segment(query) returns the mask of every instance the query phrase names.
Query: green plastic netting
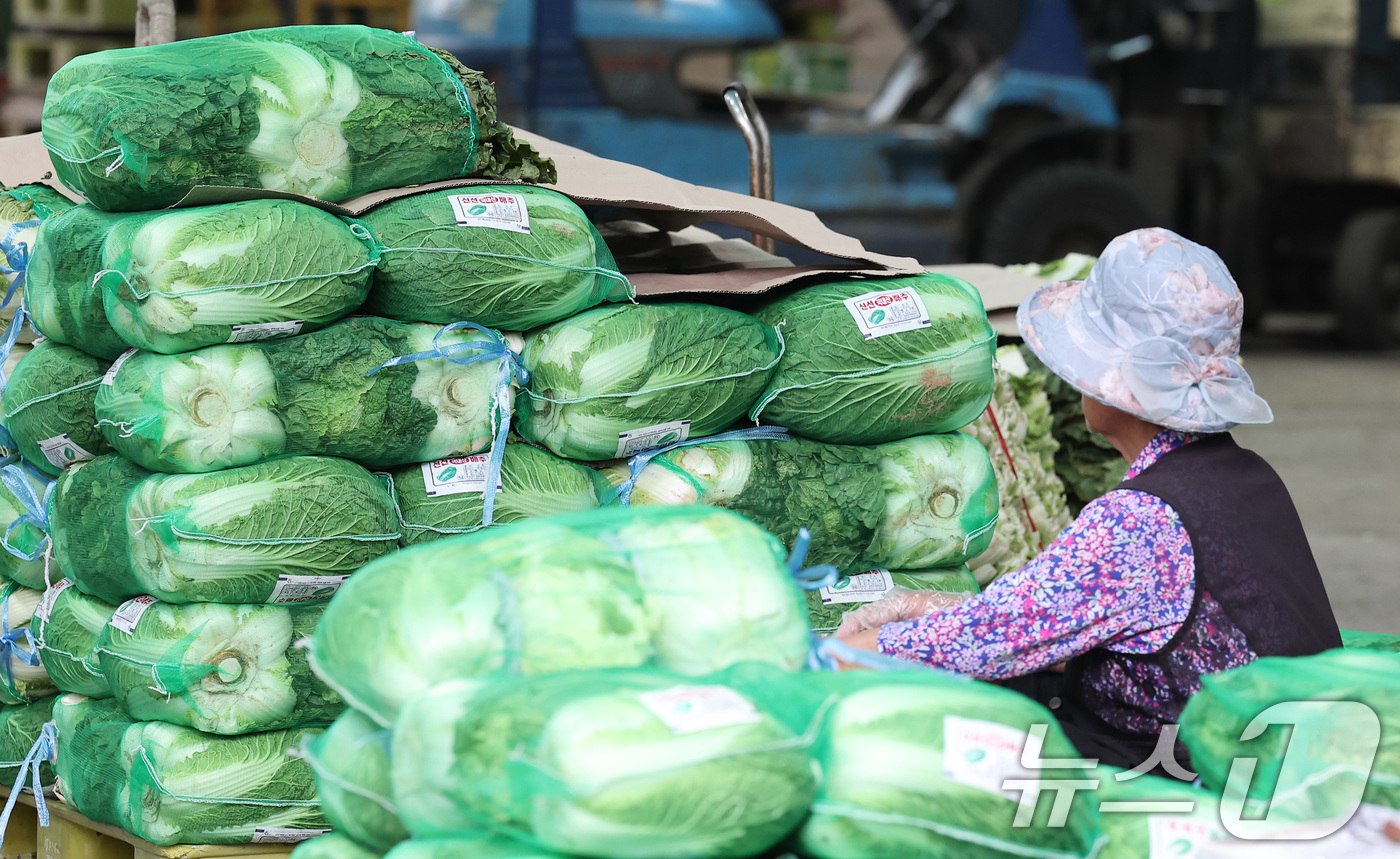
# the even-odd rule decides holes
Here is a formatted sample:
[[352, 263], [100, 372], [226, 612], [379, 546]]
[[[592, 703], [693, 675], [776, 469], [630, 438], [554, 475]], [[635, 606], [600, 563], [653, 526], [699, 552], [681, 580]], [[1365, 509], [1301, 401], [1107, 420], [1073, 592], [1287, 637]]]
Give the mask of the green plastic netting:
[[348, 709], [301, 753], [315, 771], [323, 812], [333, 829], [380, 853], [411, 837], [398, 818], [392, 794], [390, 748], [391, 732], [356, 710]]
[[5, 387], [3, 423], [18, 445], [20, 454], [33, 465], [51, 476], [56, 476], [69, 465], [112, 452], [112, 448], [97, 428], [94, 405], [98, 386], [110, 363], [97, 358], [79, 349], [49, 339], [35, 345], [21, 360]]
[[41, 591], [24, 587], [14, 582], [6, 582], [0, 588], [0, 631], [3, 635], [4, 645], [0, 650], [0, 704], [11, 705], [26, 704], [57, 693], [57, 689], [42, 663], [31, 629], [31, 622], [43, 595]]
[[26, 587], [41, 590], [47, 587], [47, 577], [51, 566], [45, 555], [47, 535], [39, 524], [45, 518], [44, 499], [50, 482], [41, 472], [14, 458], [0, 459], [0, 522], [5, 537], [0, 542], [0, 579], [15, 582]]
[[111, 361], [128, 348], [109, 323], [103, 302], [103, 294], [93, 281], [103, 269], [104, 243], [109, 230], [121, 217], [103, 212], [90, 205], [82, 205], [57, 213], [40, 223], [24, 281], [24, 305], [35, 329], [56, 342], [76, 347], [96, 357]]
[[[1124, 805], [1101, 807], [1101, 823], [1109, 841], [1096, 859], [1139, 859], [1155, 857], [1193, 857], [1209, 842], [1229, 838], [1221, 823], [1218, 797], [1206, 790], [1175, 779], [1133, 774], [1107, 766], [1099, 766], [1090, 775], [1099, 781], [1095, 796], [1104, 803], [1118, 803]], [[1190, 803], [1190, 810], [1170, 811], [1131, 810], [1126, 804], [1149, 803]]]
[[993, 355], [997, 344], [977, 290], [965, 281], [948, 275], [928, 274], [882, 281], [861, 280], [809, 287], [785, 296], [755, 312], [765, 324], [780, 325], [787, 349], [772, 380], [749, 416], [821, 441], [850, 444], [878, 444], [917, 435], [955, 431], [976, 419], [986, 409], [993, 392]]
[[43, 134], [60, 180], [108, 211], [151, 210], [171, 206], [198, 185], [229, 186], [298, 193], [334, 202], [374, 190], [466, 176], [553, 182], [554, 167], [496, 119], [494, 90], [482, 74], [465, 68], [447, 53], [427, 48], [408, 35], [358, 26], [310, 26], [251, 31], [80, 56], [60, 69], [50, 81], [43, 111]]
[[980, 592], [979, 586], [966, 565], [952, 568], [907, 571], [876, 569], [841, 577], [833, 584], [807, 593], [807, 603], [810, 623], [814, 632], [831, 633], [837, 629], [846, 613], [860, 608], [885, 596], [891, 589], [924, 590], [975, 595]]
[[345, 709], [341, 699], [310, 672], [305, 652], [296, 645], [313, 632], [323, 610], [320, 606], [233, 605], [211, 604], [171, 605], [140, 597], [120, 605], [101, 633], [96, 650], [107, 685], [129, 716], [139, 721], [162, 721], [225, 736], [330, 723]]
[[505, 340], [493, 331], [401, 322], [357, 316], [312, 333], [278, 341], [208, 347], [178, 356], [137, 353], [113, 366], [97, 393], [96, 412], [103, 434], [120, 454], [152, 470], [185, 473], [216, 471], [287, 454], [338, 455], [371, 467], [388, 467], [480, 451], [490, 447], [503, 415], [511, 409], [515, 359]]
[[561, 854], [547, 849], [491, 837], [484, 834], [464, 835], [439, 838], [416, 838], [402, 843], [386, 854], [383, 859], [460, 859], [466, 855], [474, 859], [562, 859]]
[[605, 243], [582, 210], [569, 198], [552, 190], [522, 186], [478, 186], [425, 193], [384, 203], [364, 214], [362, 219], [383, 246], [365, 312], [403, 320], [447, 323], [462, 319], [505, 330], [525, 330], [567, 318], [605, 301], [624, 301], [635, 296], [629, 280], [621, 274]]
[[70, 694], [54, 704], [54, 719], [57, 729], [57, 753], [54, 767], [64, 799], [90, 820], [122, 828], [157, 845], [192, 844], [234, 844], [315, 836], [329, 829], [318, 808], [313, 775], [308, 764], [287, 754], [320, 729], [299, 729], [222, 737], [175, 725], [130, 720], [113, 699], [93, 700]]
[[56, 213], [74, 207], [74, 203], [54, 189], [42, 184], [29, 184], [0, 190], [0, 251], [4, 256], [4, 262], [0, 266], [0, 272], [7, 289], [23, 276], [33, 251], [40, 222]]
[[[489, 452], [469, 457], [457, 457], [406, 466], [392, 472], [392, 485], [401, 535], [401, 546], [411, 546], [453, 535], [477, 531], [483, 527], [483, 495], [487, 481]], [[524, 443], [510, 442], [505, 448], [493, 512], [493, 524], [501, 524], [539, 517], [595, 509], [609, 488], [595, 471]]]
[[1345, 648], [1376, 650], [1400, 653], [1400, 635], [1357, 631], [1342, 629], [1341, 633], [1343, 644]]
[[114, 454], [70, 468], [54, 489], [50, 524], [54, 557], [60, 570], [85, 592], [115, 604], [147, 593], [166, 602], [287, 603], [327, 600], [354, 570], [398, 546], [393, 505], [383, 479], [348, 461], [325, 457], [287, 457], [204, 475], [155, 475]]
[[98, 655], [95, 650], [100, 635], [116, 610], [116, 606], [84, 593], [69, 578], [63, 578], [45, 591], [32, 622], [36, 644], [43, 664], [54, 684], [60, 691], [94, 698], [109, 697], [111, 693], [100, 666]]
[[357, 843], [352, 839], [338, 832], [331, 832], [300, 843], [291, 853], [290, 859], [382, 859], [383, 853], [369, 849]]
[[685, 857], [743, 857], [757, 855], [783, 839], [805, 816], [818, 782], [807, 749], [814, 737], [821, 697], [812, 698], [801, 675], [785, 674], [772, 666], [746, 663], [716, 675], [694, 678], [654, 669], [612, 669], [509, 679], [486, 683], [448, 683], [409, 703], [395, 728], [392, 750], [394, 791], [403, 820], [415, 835], [430, 837], [475, 830], [492, 832], [564, 853], [618, 859], [681, 859]]
[[167, 354], [184, 352], [208, 345], [272, 339], [320, 329], [359, 307], [365, 299], [376, 258], [368, 231], [318, 208], [290, 200], [253, 200], [196, 208], [124, 215], [111, 224], [104, 242], [103, 268], [98, 280], [110, 326], [130, 346]]
[[[7, 705], [0, 708], [0, 784], [9, 790], [14, 786], [25, 761], [40, 735], [43, 726], [50, 721], [56, 698], [48, 697], [26, 705]], [[54, 785], [55, 779], [50, 762], [40, 762], [39, 767], [40, 785], [45, 788]], [[25, 786], [32, 790], [32, 774], [25, 774]]]
[[785, 548], [772, 536], [737, 514], [702, 506], [679, 508], [619, 508], [525, 521], [445, 539], [393, 553], [358, 571], [330, 604], [313, 640], [312, 666], [348, 702], [387, 726], [404, 703], [439, 683], [456, 678], [505, 674], [535, 674], [596, 667], [655, 665], [687, 674], [704, 674], [746, 660], [765, 661], [793, 671], [805, 664], [810, 636], [803, 599], [788, 570]]

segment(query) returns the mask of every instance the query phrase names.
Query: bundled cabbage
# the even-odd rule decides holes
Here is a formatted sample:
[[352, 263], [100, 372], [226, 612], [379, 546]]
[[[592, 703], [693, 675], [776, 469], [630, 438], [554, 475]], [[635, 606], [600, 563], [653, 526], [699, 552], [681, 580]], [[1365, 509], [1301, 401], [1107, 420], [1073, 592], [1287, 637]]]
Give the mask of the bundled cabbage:
[[1109, 807], [1102, 809], [1102, 827], [1109, 840], [1096, 859], [1139, 859], [1158, 856], [1194, 857], [1208, 843], [1229, 838], [1221, 823], [1219, 797], [1206, 790], [1175, 779], [1130, 773], [1102, 765], [1091, 772], [1098, 781], [1097, 797], [1105, 803], [1137, 804], [1142, 803], [1192, 803], [1190, 812], [1155, 812], [1133, 811], [1120, 807], [1109, 813]]
[[[392, 485], [398, 512], [403, 547], [482, 529], [487, 478], [489, 452], [475, 456], [450, 458], [404, 467], [392, 473]], [[592, 469], [560, 458], [530, 445], [511, 442], [505, 446], [493, 511], [493, 523], [502, 524], [537, 517], [595, 509], [608, 489], [605, 481]]]
[[109, 364], [79, 349], [48, 339], [33, 347], [19, 363], [5, 387], [3, 423], [17, 444], [20, 455], [50, 476], [56, 476], [69, 465], [112, 452], [112, 448], [97, 428], [94, 405], [98, 387]]
[[[1048, 710], [1016, 692], [943, 674], [919, 671], [886, 673], [854, 672], [808, 675], [811, 683], [840, 698], [825, 720], [815, 751], [825, 776], [811, 815], [797, 837], [803, 855], [824, 859], [877, 859], [1001, 857], [1010, 855], [1043, 859], [1089, 859], [1102, 841], [1096, 803], [1086, 793], [1076, 796], [1063, 826], [1049, 826], [1052, 804], [1042, 795], [1027, 826], [1016, 826], [1022, 791], [1002, 789], [1007, 779], [1038, 780], [1040, 771], [1025, 770], [1020, 763], [1031, 725], [1048, 725], [1041, 758], [1048, 760], [1079, 757]], [[1045, 780], [1084, 779], [1082, 769], [1051, 769]]]
[[[7, 289], [23, 276], [29, 260], [34, 250], [38, 227], [42, 221], [56, 213], [73, 207], [75, 203], [54, 189], [43, 184], [30, 184], [0, 190], [0, 236], [4, 237], [0, 244], [0, 251], [5, 255], [4, 264], [0, 266], [0, 275]], [[12, 306], [8, 317], [14, 316]]]
[[520, 436], [565, 457], [583, 460], [609, 459], [724, 430], [747, 411], [768, 382], [782, 349], [775, 331], [741, 312], [707, 305], [677, 304], [599, 307], [529, 335], [522, 356], [531, 380], [520, 406]]
[[123, 216], [113, 222], [105, 240], [101, 284], [105, 309], [113, 329], [129, 345], [161, 353], [180, 353], [208, 345], [270, 339], [318, 329], [361, 306], [367, 294], [373, 261], [367, 233], [316, 207], [288, 200], [271, 199]]
[[[209, 347], [179, 355], [136, 353], [114, 365], [97, 394], [96, 411], [103, 433], [119, 453], [153, 470], [182, 473], [206, 472], [248, 464], [284, 454], [339, 455], [371, 467], [386, 467], [481, 451], [491, 445], [498, 412], [509, 412], [512, 396], [508, 385], [514, 360], [504, 341], [493, 332], [397, 322], [358, 316], [288, 340]], [[468, 356], [488, 355], [488, 359], [463, 364]]]
[[[29, 752], [39, 738], [44, 725], [51, 720], [56, 698], [48, 697], [26, 705], [8, 705], [0, 707], [0, 784], [7, 787], [15, 785]], [[40, 786], [46, 789], [56, 783], [50, 762], [43, 761], [38, 764]], [[25, 773], [24, 786], [32, 792], [32, 773]]]
[[92, 700], [70, 694], [56, 702], [53, 712], [57, 730], [57, 754], [54, 767], [65, 800], [92, 821], [120, 827], [155, 844], [231, 844], [313, 837], [327, 831], [326, 821], [319, 811], [311, 767], [288, 754], [320, 729], [298, 729], [222, 737], [160, 722], [133, 722], [112, 699]]
[[304, 652], [295, 645], [313, 632], [323, 610], [319, 606], [301, 607], [211, 604], [171, 605], [140, 597], [120, 605], [102, 632], [96, 647], [101, 670], [118, 702], [133, 719], [166, 722], [216, 734], [229, 735], [329, 723], [345, 709], [342, 700], [311, 674]]
[[492, 837], [480, 832], [439, 838], [416, 838], [403, 842], [384, 855], [384, 859], [462, 859], [465, 855], [474, 859], [561, 859], [560, 854], [548, 849]]
[[349, 462], [328, 457], [288, 457], [205, 475], [155, 475], [119, 456], [111, 455], [70, 468], [57, 483], [52, 502], [51, 529], [57, 566], [85, 592], [115, 604], [146, 593], [167, 602], [288, 603], [328, 599], [342, 581], [362, 565], [396, 548], [398, 538], [392, 502], [382, 479]]
[[0, 461], [4, 476], [0, 490], [0, 533], [4, 534], [3, 549], [0, 553], [0, 578], [37, 590], [46, 588], [46, 562], [43, 555], [47, 545], [47, 535], [38, 523], [44, 519], [44, 500], [50, 481], [29, 464], [6, 458]]
[[392, 796], [390, 748], [390, 732], [359, 711], [348, 709], [301, 753], [316, 771], [318, 791], [323, 812], [334, 829], [379, 852], [386, 851], [410, 836], [397, 816]]
[[43, 596], [43, 592], [21, 586], [13, 582], [6, 582], [0, 589], [0, 631], [4, 634], [5, 645], [0, 651], [0, 669], [0, 704], [12, 705], [25, 704], [57, 693], [57, 689], [43, 665], [30, 627], [36, 610]]
[[787, 349], [769, 385], [750, 416], [821, 441], [849, 444], [876, 444], [922, 434], [947, 432], [963, 427], [983, 412], [992, 394], [995, 339], [976, 289], [958, 277], [926, 274], [878, 282], [865, 280], [820, 285], [799, 290], [756, 311], [759, 319], [771, 325], [781, 325]]
[[624, 301], [634, 296], [630, 282], [620, 272], [609, 250], [582, 210], [570, 198], [549, 189], [514, 185], [459, 188], [429, 192], [384, 203], [364, 214], [362, 219], [383, 246], [365, 312], [402, 320], [446, 323], [464, 319], [506, 330], [525, 330], [567, 318], [605, 301]]
[[471, 175], [553, 182], [554, 167], [496, 120], [494, 92], [484, 76], [406, 35], [365, 27], [308, 26], [254, 31], [90, 54], [67, 63], [50, 80], [43, 112], [43, 130], [59, 179], [108, 211], [151, 210], [171, 206], [199, 185], [232, 186], [299, 193], [336, 201], [374, 190]]
[[588, 668], [655, 664], [686, 674], [704, 674], [744, 660], [769, 662], [794, 671], [805, 663], [809, 637], [802, 597], [790, 578], [781, 543], [737, 514], [700, 506], [685, 508], [622, 508], [519, 522], [401, 550], [374, 562], [352, 577], [327, 609], [313, 639], [312, 667], [349, 702], [383, 724], [390, 724], [404, 703], [444, 680], [490, 674], [535, 674]]
[[959, 432], [915, 437], [877, 447], [885, 493], [884, 514], [867, 555], [872, 562], [889, 569], [914, 569], [961, 564], [982, 553], [991, 543], [999, 512], [998, 486], [987, 452], [976, 440]]
[[34, 643], [54, 685], [62, 692], [72, 692], [92, 698], [104, 698], [112, 694], [97, 657], [97, 640], [117, 609], [114, 605], [84, 593], [73, 585], [73, 579], [61, 579], [46, 591], [33, 615]]
[[290, 859], [382, 859], [383, 854], [376, 850], [371, 850], [359, 844], [347, 836], [337, 832], [330, 832], [299, 844], [290, 855]]
[[34, 328], [51, 340], [78, 348], [96, 357], [112, 361], [129, 347], [109, 324], [103, 303], [103, 294], [94, 282], [103, 268], [104, 243], [109, 230], [121, 217], [102, 212], [91, 205], [81, 205], [57, 213], [40, 223], [24, 281], [24, 304]]
[[572, 855], [629, 859], [753, 856], [776, 844], [803, 818], [816, 790], [814, 771], [805, 749], [812, 711], [799, 679], [762, 665], [742, 665], [716, 676], [693, 679], [662, 671], [623, 669], [516, 678], [485, 684], [450, 682], [409, 703], [393, 732], [393, 787], [405, 823], [414, 834], [431, 837], [466, 831], [490, 831]]
[[839, 627], [845, 614], [882, 598], [896, 588], [911, 590], [929, 590], [957, 594], [976, 595], [981, 591], [976, 580], [965, 565], [960, 567], [925, 570], [894, 571], [877, 569], [842, 577], [832, 584], [807, 593], [809, 619], [814, 632], [831, 633]]
[[1400, 635], [1366, 632], [1344, 629], [1340, 630], [1344, 648], [1378, 650], [1387, 652], [1400, 653]]

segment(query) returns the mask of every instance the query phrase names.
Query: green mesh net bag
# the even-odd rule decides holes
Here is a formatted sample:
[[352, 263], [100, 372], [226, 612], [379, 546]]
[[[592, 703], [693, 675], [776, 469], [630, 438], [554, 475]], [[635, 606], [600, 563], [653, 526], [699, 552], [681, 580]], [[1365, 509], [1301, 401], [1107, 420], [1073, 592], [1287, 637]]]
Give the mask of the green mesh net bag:
[[50, 564], [44, 553], [48, 547], [47, 526], [47, 500], [51, 481], [31, 464], [12, 458], [0, 459], [0, 527], [3, 531], [3, 549], [0, 553], [0, 579], [17, 583], [25, 587], [41, 590], [47, 587]]
[[110, 363], [94, 357], [79, 349], [45, 339], [33, 347], [19, 363], [4, 389], [3, 422], [26, 460], [50, 476], [56, 476], [69, 465], [112, 452], [112, 448], [97, 428], [94, 405], [98, 387]]
[[95, 280], [103, 268], [104, 243], [111, 227], [122, 218], [83, 204], [58, 213], [40, 223], [24, 280], [24, 306], [35, 329], [55, 342], [76, 347], [96, 357], [111, 361], [129, 347], [110, 325], [104, 306], [102, 291], [95, 286]]
[[[25, 705], [7, 705], [0, 708], [0, 784], [8, 788], [16, 785], [23, 772], [25, 785], [32, 792], [32, 775], [26, 763], [46, 724], [51, 720], [56, 697], [47, 697]], [[50, 761], [40, 761], [37, 766], [38, 783], [43, 790], [55, 785], [55, 778]]]
[[222, 737], [175, 725], [130, 720], [113, 699], [93, 700], [69, 694], [54, 705], [57, 753], [54, 767], [64, 799], [92, 821], [116, 826], [163, 847], [178, 844], [234, 844], [311, 838], [328, 830], [319, 809], [312, 772], [306, 763], [288, 754], [320, 729], [298, 729]]
[[863, 280], [807, 287], [775, 301], [755, 312], [763, 322], [780, 327], [787, 347], [776, 373], [749, 416], [820, 441], [849, 444], [876, 444], [924, 434], [950, 432], [971, 423], [985, 410], [993, 395], [993, 355], [997, 344], [977, 290], [965, 281], [948, 275], [927, 274], [884, 281]]
[[887, 595], [896, 589], [934, 591], [972, 596], [980, 592], [979, 586], [966, 565], [956, 567], [924, 570], [897, 570], [875, 569], [841, 577], [831, 584], [807, 593], [807, 603], [810, 623], [814, 632], [823, 633], [835, 632], [847, 612], [858, 609]]
[[15, 289], [21, 284], [35, 245], [38, 227], [42, 221], [56, 213], [74, 207], [74, 203], [53, 188], [39, 183], [0, 190], [0, 251], [4, 256], [4, 261], [0, 263], [0, 274], [6, 286], [6, 297], [0, 308], [9, 307]]
[[687, 674], [704, 674], [745, 660], [764, 661], [793, 671], [805, 664], [810, 638], [801, 591], [793, 582], [782, 543], [741, 516], [707, 506], [678, 508], [620, 508], [523, 521], [404, 549], [368, 565], [350, 579], [327, 609], [313, 639], [312, 666], [345, 700], [383, 724], [390, 724], [403, 703], [439, 683], [456, 678], [506, 674], [536, 674], [596, 667], [654, 665]]
[[112, 224], [104, 244], [103, 269], [99, 279], [105, 310], [112, 328], [128, 345], [160, 353], [180, 353], [208, 345], [272, 339], [318, 329], [358, 308], [364, 302], [375, 258], [367, 231], [318, 208], [289, 200], [252, 200], [213, 206], [123, 216]]
[[323, 733], [310, 742], [301, 754], [316, 772], [318, 790], [323, 812], [333, 829], [378, 852], [384, 852], [410, 837], [397, 815], [392, 792], [390, 750], [391, 732], [358, 711], [349, 708]]
[[605, 301], [624, 301], [635, 296], [630, 283], [620, 272], [609, 250], [583, 211], [569, 198], [552, 190], [523, 186], [478, 186], [425, 193], [384, 203], [361, 216], [383, 246], [365, 311], [401, 320], [445, 323], [463, 319], [506, 330], [524, 330], [559, 321]]
[[1344, 629], [1340, 631], [1344, 648], [1375, 650], [1396, 653], [1400, 653], [1400, 635], [1394, 635], [1382, 633], [1364, 632]]
[[[1135, 774], [1102, 765], [1090, 773], [1099, 782], [1095, 797], [1104, 804], [1100, 806], [1102, 827], [1109, 840], [1096, 859], [1153, 859], [1157, 857], [1193, 857], [1208, 843], [1229, 838], [1221, 823], [1219, 798], [1209, 791], [1175, 779]], [[1144, 811], [1132, 807], [1142, 803], [1178, 804], [1179, 810]]]
[[449, 836], [440, 838], [417, 838], [401, 843], [384, 855], [384, 859], [460, 859], [466, 855], [474, 859], [560, 859], [561, 855], [549, 849], [493, 837], [482, 833]]
[[94, 698], [108, 697], [112, 695], [101, 669], [96, 647], [100, 635], [116, 611], [116, 606], [84, 593], [69, 578], [63, 578], [47, 589], [35, 611], [32, 626], [36, 646], [45, 669], [58, 690]]
[[[1051, 825], [1052, 801], [1041, 795], [1025, 825], [1017, 825], [1023, 793], [1002, 787], [1006, 779], [1038, 780], [1040, 773], [1022, 768], [1020, 760], [1032, 726], [1046, 725], [1042, 759], [1079, 758], [1048, 710], [1022, 695], [990, 685], [932, 671], [856, 672], [809, 674], [810, 681], [838, 699], [826, 715], [814, 753], [821, 763], [824, 783], [796, 840], [803, 855], [824, 859], [1001, 859], [1007, 855], [1035, 859], [1090, 859], [1102, 841], [1096, 804], [1091, 794], [1077, 794], [1061, 827]], [[1063, 767], [1045, 779], [1082, 779], [1087, 775], [1081, 770]]]
[[113, 454], [69, 469], [53, 489], [51, 529], [57, 566], [85, 592], [114, 604], [146, 594], [166, 602], [291, 603], [326, 600], [358, 567], [396, 548], [398, 539], [392, 503], [383, 479], [348, 461], [327, 457], [289, 457], [203, 475], [155, 475]]
[[[392, 472], [392, 488], [398, 513], [402, 546], [410, 546], [487, 527], [484, 515], [490, 463], [489, 453], [474, 456], [449, 458], [403, 467]], [[498, 488], [493, 494], [492, 524], [502, 524], [526, 519], [595, 509], [609, 488], [595, 471], [527, 444], [511, 442], [506, 445], [500, 469]]]
[[384, 854], [359, 844], [349, 837], [338, 832], [331, 832], [298, 844], [290, 855], [290, 859], [382, 859]]
[[31, 626], [35, 611], [44, 595], [41, 591], [23, 587], [13, 582], [6, 582], [0, 588], [0, 664], [0, 704], [11, 705], [26, 704], [57, 693], [57, 689], [42, 663]]
[[448, 683], [409, 703], [395, 727], [392, 751], [394, 790], [403, 820], [415, 835], [430, 837], [475, 830], [495, 833], [566, 854], [634, 859], [681, 859], [685, 857], [744, 857], [758, 855], [784, 838], [805, 816], [816, 790], [816, 772], [808, 755], [817, 709], [800, 675], [785, 674], [770, 666], [749, 663], [712, 676], [692, 678], [654, 669], [614, 669], [506, 679], [487, 683]]
[[553, 182], [553, 164], [519, 141], [496, 118], [494, 90], [484, 76], [403, 34], [357, 26], [307, 27], [260, 30], [85, 55], [66, 64], [50, 80], [43, 112], [44, 139], [61, 180], [107, 211], [151, 210], [171, 206], [198, 185], [247, 187], [298, 193], [334, 202], [375, 190], [466, 176]]
[[495, 332], [470, 323], [441, 326], [359, 317], [344, 320], [319, 331], [284, 340], [208, 347], [176, 356], [137, 352], [113, 366], [97, 393], [96, 414], [103, 433], [119, 453], [151, 470], [184, 473], [206, 472], [248, 464], [284, 454], [318, 454], [344, 457], [370, 467], [388, 467], [483, 451], [508, 430], [518, 366], [506, 340]]
[[96, 647], [101, 671], [117, 701], [133, 719], [189, 726], [208, 733], [232, 735], [294, 727], [329, 724], [345, 708], [339, 697], [309, 672], [305, 651], [295, 645], [313, 632], [323, 609], [319, 606], [232, 605], [204, 603], [174, 606], [141, 596], [120, 605], [102, 631]]

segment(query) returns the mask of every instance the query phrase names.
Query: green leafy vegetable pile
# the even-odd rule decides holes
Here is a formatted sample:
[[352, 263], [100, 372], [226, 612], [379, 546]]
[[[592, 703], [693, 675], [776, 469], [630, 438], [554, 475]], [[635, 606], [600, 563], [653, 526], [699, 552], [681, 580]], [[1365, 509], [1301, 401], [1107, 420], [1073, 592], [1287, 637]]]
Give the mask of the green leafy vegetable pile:
[[[1065, 485], [1071, 512], [1076, 515], [1084, 505], [1117, 486], [1124, 476], [1128, 465], [1121, 455], [1103, 436], [1090, 432], [1085, 423], [1081, 393], [1067, 382], [1050, 373], [1028, 347], [1022, 346], [1021, 351], [1034, 377], [1040, 380], [1049, 399], [1053, 416], [1051, 432], [1059, 447], [1054, 456], [1054, 469]], [[1034, 384], [1029, 379], [1025, 384]]]
[[33, 347], [21, 360], [4, 388], [3, 424], [17, 443], [20, 455], [48, 475], [57, 476], [69, 465], [112, 452], [111, 446], [96, 427], [95, 404], [97, 389], [109, 364], [77, 348], [46, 339]]
[[51, 340], [78, 348], [96, 357], [110, 361], [129, 348], [109, 323], [103, 302], [103, 291], [94, 287], [94, 280], [102, 270], [105, 240], [112, 226], [121, 220], [121, 216], [109, 214], [88, 204], [65, 210], [43, 220], [39, 226], [24, 282], [24, 304], [34, 328]]
[[[30, 704], [0, 706], [0, 782], [12, 787], [20, 774], [21, 765], [40, 736], [43, 726], [51, 720], [55, 697], [46, 697]], [[40, 785], [46, 789], [55, 784], [51, 763], [44, 762], [39, 764]], [[33, 775], [26, 772], [24, 785], [32, 789]]]
[[[0, 460], [0, 468], [6, 469], [10, 477], [18, 479], [23, 500], [8, 485], [0, 490], [0, 527], [6, 535], [0, 548], [0, 580], [11, 581], [32, 589], [41, 590], [47, 587], [44, 553], [46, 533], [31, 521], [16, 521], [27, 515], [32, 515], [29, 502], [39, 501], [41, 507], [49, 482], [35, 468], [11, 459]], [[27, 482], [28, 492], [22, 489]]]

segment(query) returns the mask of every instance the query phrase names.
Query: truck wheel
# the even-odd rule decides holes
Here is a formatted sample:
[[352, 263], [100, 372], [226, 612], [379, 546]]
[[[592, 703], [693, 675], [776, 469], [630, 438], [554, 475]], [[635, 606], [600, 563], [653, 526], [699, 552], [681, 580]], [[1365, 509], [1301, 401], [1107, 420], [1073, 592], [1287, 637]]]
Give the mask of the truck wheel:
[[1356, 215], [1347, 224], [1336, 247], [1331, 279], [1331, 303], [1337, 315], [1340, 340], [1347, 347], [1361, 349], [1381, 349], [1400, 345], [1400, 335], [1397, 331], [1397, 311], [1400, 307], [1400, 210], [1373, 210]]
[[1000, 265], [1052, 261], [1074, 252], [1098, 255], [1112, 238], [1134, 229], [1154, 225], [1156, 219], [1125, 176], [1106, 167], [1084, 161], [1050, 165], [1034, 170], [1015, 183], [992, 205], [980, 245], [980, 260]]

